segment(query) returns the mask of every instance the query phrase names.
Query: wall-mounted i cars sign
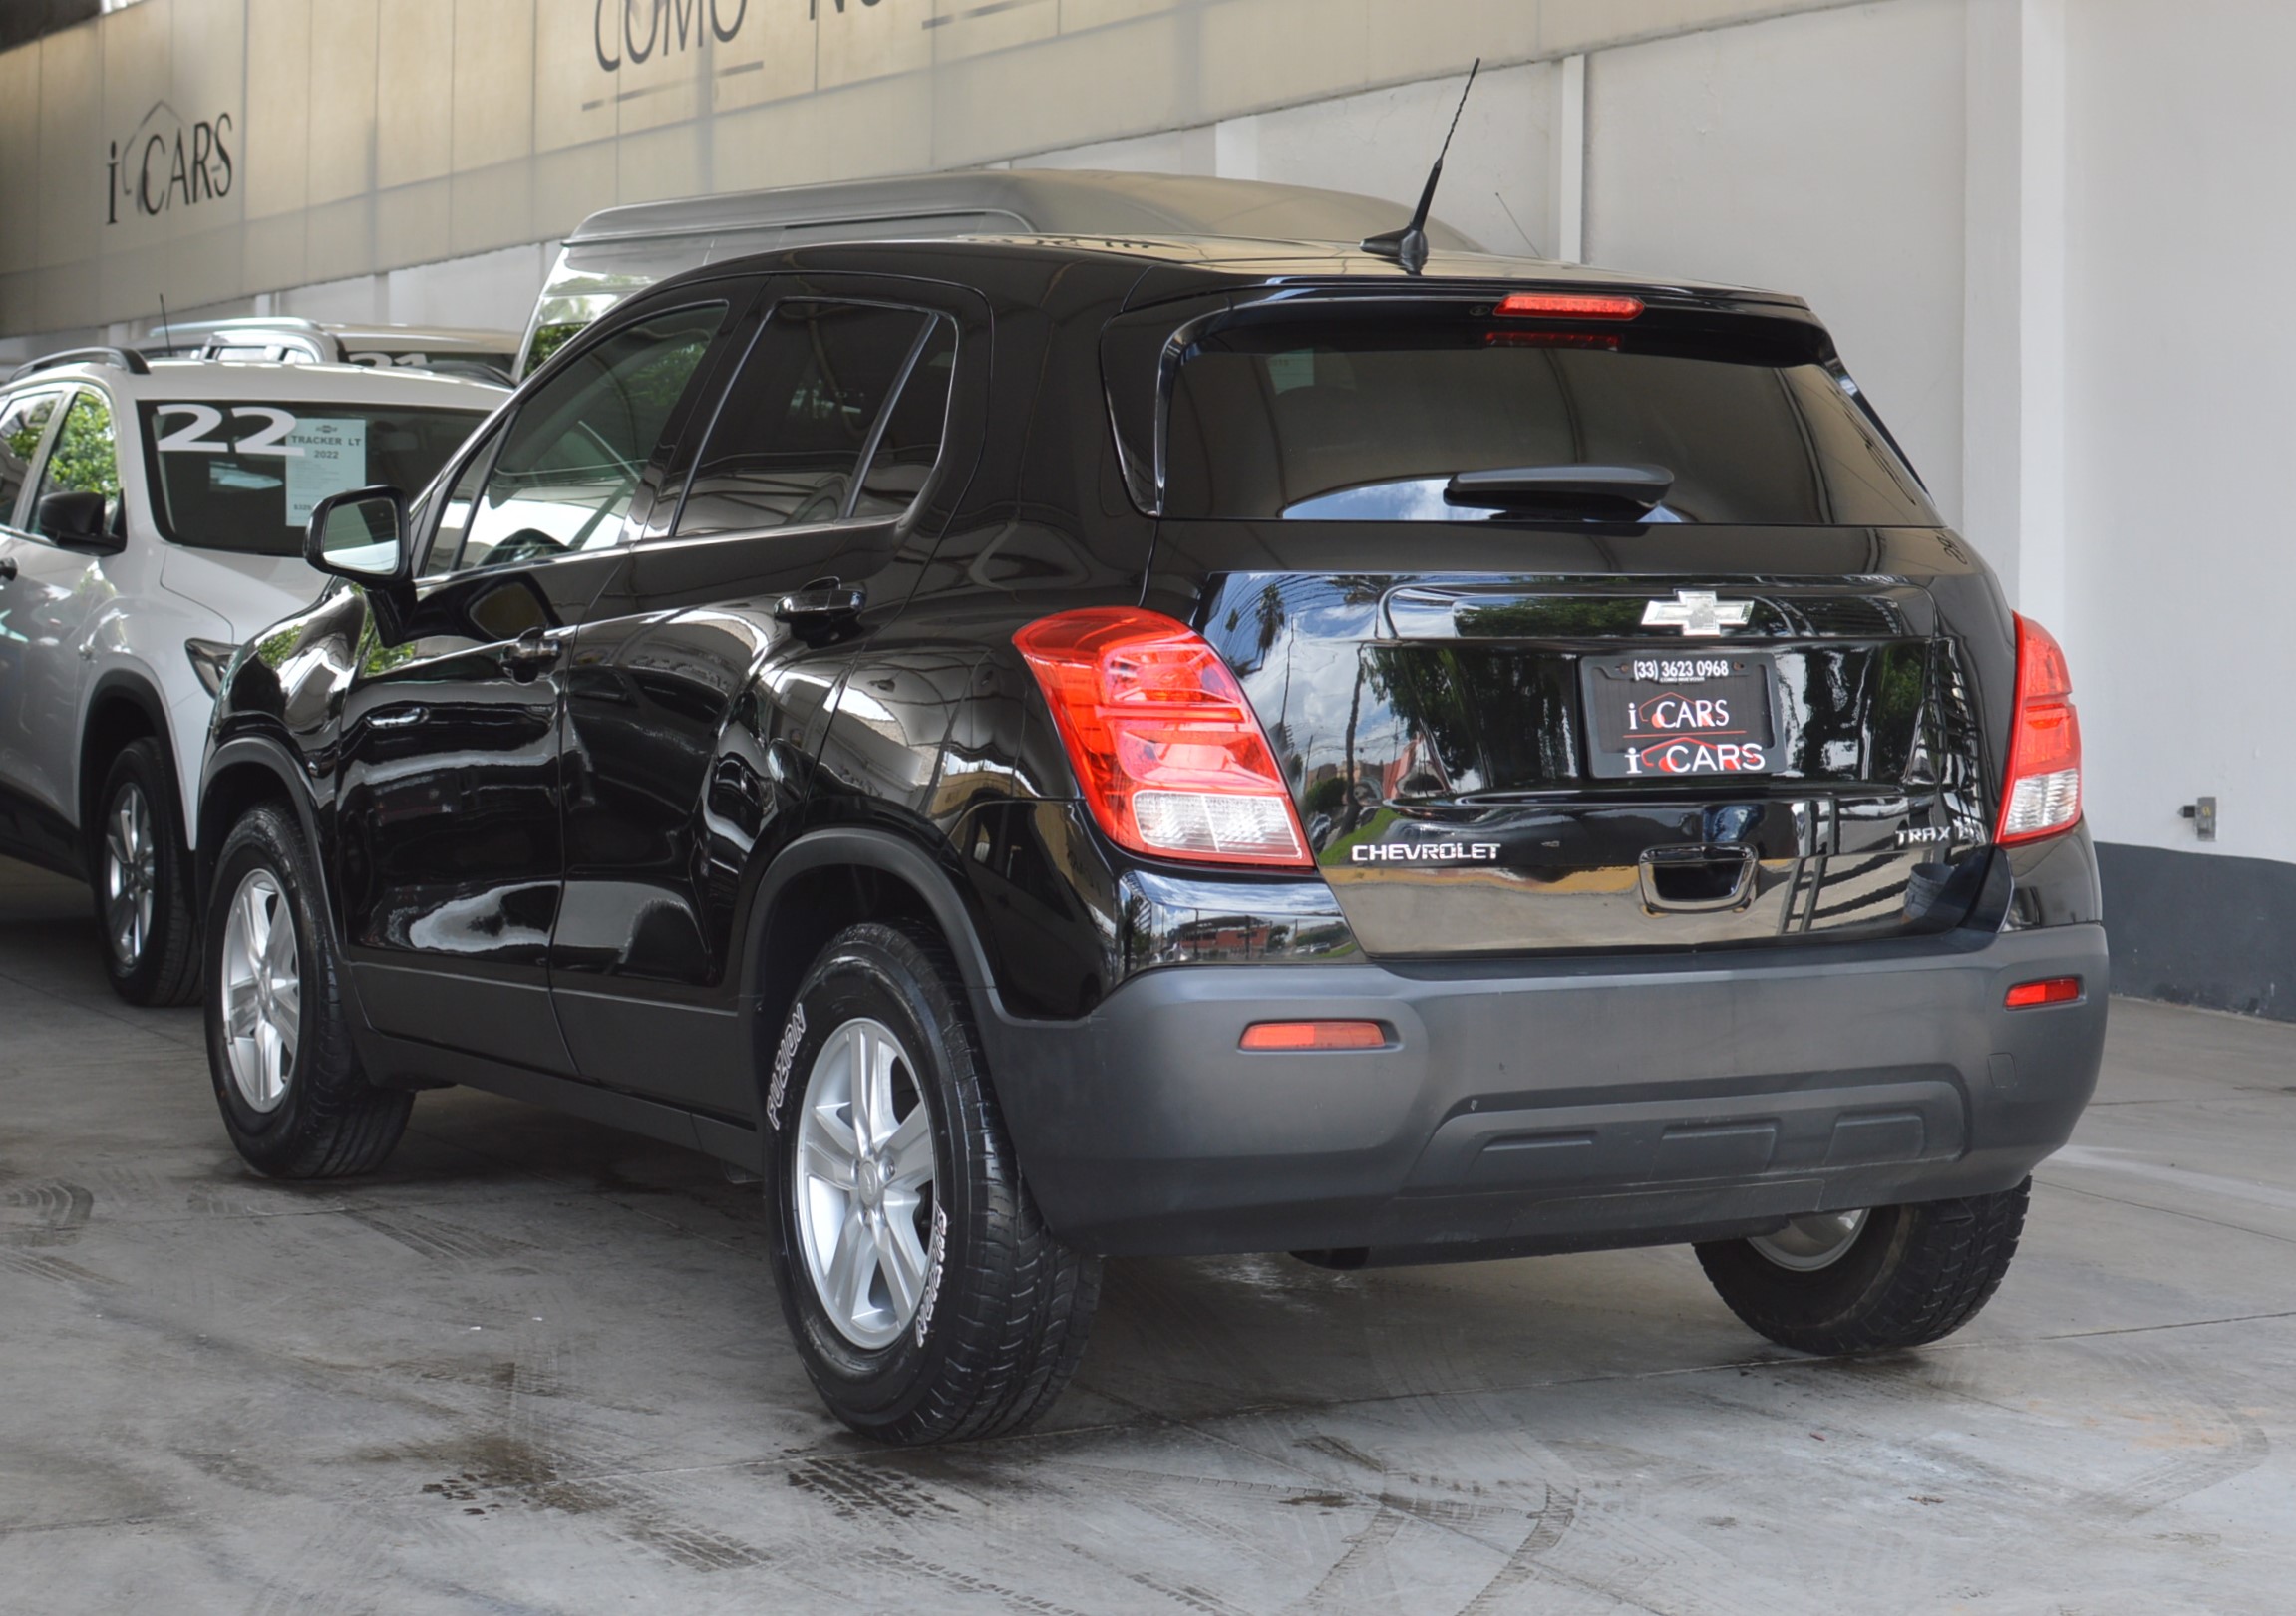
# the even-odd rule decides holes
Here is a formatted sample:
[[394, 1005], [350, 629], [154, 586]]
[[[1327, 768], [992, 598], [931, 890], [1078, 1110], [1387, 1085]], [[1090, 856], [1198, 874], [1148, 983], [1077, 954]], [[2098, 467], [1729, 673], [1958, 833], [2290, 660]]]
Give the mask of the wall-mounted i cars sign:
[[125, 139], [110, 142], [106, 165], [108, 178], [107, 225], [118, 224], [124, 215], [149, 217], [226, 197], [231, 191], [235, 170], [231, 142], [236, 139], [234, 122], [229, 112], [217, 112], [213, 117], [186, 122], [164, 101], [156, 102]]

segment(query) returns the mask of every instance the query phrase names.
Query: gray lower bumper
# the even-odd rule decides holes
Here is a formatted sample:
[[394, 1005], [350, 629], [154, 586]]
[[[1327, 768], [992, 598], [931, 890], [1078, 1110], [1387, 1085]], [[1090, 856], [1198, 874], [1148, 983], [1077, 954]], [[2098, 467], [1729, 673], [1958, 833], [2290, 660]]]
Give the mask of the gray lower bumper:
[[[2102, 928], [2086, 926], [1654, 962], [1619, 958], [1494, 966], [1207, 966], [1161, 969], [1131, 980], [1081, 1023], [1030, 1023], [982, 1007], [994, 1077], [1026, 1176], [1052, 1225], [1075, 1244], [1110, 1253], [1168, 1253], [1364, 1247], [1396, 1260], [1659, 1242], [1758, 1231], [1801, 1212], [1950, 1197], [2010, 1187], [2067, 1138], [2097, 1080], [2106, 1020], [2107, 951]], [[1369, 1018], [1393, 1028], [1393, 1047], [1368, 1052], [1242, 1053], [1238, 1039], [1252, 1021]], [[2086, 996], [2068, 1005], [2008, 1012], [2002, 998], [2015, 982], [2079, 975]]]

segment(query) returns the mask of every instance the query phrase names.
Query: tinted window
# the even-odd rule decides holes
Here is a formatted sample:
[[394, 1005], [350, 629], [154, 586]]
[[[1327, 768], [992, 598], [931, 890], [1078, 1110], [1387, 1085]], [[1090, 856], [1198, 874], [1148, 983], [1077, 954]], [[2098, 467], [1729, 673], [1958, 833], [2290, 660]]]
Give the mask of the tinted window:
[[447, 497], [420, 572], [424, 575], [439, 575], [451, 570], [460, 555], [471, 516], [492, 470], [494, 456], [506, 429], [497, 427], [464, 466]]
[[653, 315], [604, 338], [534, 390], [520, 405], [450, 557], [445, 520], [425, 570], [442, 571], [511, 563], [617, 544], [647, 464], [658, 448], [671, 415], [725, 317], [726, 304], [717, 303]]
[[59, 391], [52, 390], [13, 398], [0, 408], [0, 523], [14, 522], [17, 504], [44, 433], [62, 395]]
[[107, 528], [117, 516], [120, 489], [114, 425], [109, 400], [99, 393], [84, 389], [74, 395], [44, 466], [34, 499], [35, 512], [40, 499], [58, 492], [86, 492], [102, 494], [107, 502]]
[[[851, 515], [897, 513], [908, 506], [939, 451], [954, 338], [947, 322], [913, 310], [805, 301], [782, 303], [761, 333], [725, 399], [693, 478], [677, 529], [680, 535], [818, 523]], [[859, 469], [874, 450], [864, 502]]]
[[469, 410], [396, 408], [298, 400], [289, 405], [250, 404], [242, 401], [169, 401], [139, 407], [149, 451], [154, 515], [164, 537], [193, 547], [286, 556], [300, 555], [305, 524], [319, 499], [354, 488], [384, 484], [411, 491], [427, 485], [483, 418]]
[[[1615, 335], [1495, 329], [1486, 321], [1456, 320], [1409, 325], [1277, 325], [1213, 335], [1180, 365], [1170, 406], [1166, 452], [1166, 511], [1176, 516], [1345, 520], [1491, 520], [1493, 508], [1447, 501], [1446, 486], [1454, 473], [1501, 469], [1633, 465], [1664, 467], [1674, 482], [1649, 521], [1797, 524], [1934, 525], [1938, 520], [1913, 478], [1832, 374], [1804, 355], [1659, 332]], [[1519, 508], [1514, 513], [1543, 520], [1569, 517]]]
[[947, 418], [955, 355], [955, 329], [949, 321], [937, 318], [886, 418], [852, 507], [854, 516], [892, 516], [905, 511], [915, 500], [940, 454]]

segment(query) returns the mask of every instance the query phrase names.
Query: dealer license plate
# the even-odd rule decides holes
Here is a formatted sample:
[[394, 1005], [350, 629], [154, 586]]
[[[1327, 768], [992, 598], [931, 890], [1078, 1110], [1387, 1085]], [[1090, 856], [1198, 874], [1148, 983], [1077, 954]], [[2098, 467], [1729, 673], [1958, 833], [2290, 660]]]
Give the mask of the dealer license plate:
[[1766, 655], [1679, 652], [1586, 658], [1580, 672], [1592, 776], [1603, 779], [1760, 775], [1773, 769], [1776, 751], [1772, 722], [1773, 666]]

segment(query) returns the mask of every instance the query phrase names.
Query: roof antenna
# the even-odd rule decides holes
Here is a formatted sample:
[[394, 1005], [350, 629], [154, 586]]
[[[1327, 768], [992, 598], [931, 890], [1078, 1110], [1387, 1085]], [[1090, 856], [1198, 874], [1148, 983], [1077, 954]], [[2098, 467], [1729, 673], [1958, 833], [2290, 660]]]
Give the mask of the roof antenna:
[[160, 309], [163, 327], [163, 338], [164, 347], [172, 354], [173, 346], [167, 313], [164, 294], [160, 294]]
[[1479, 56], [1473, 65], [1449, 131], [1429, 175], [1417, 208], [1409, 224], [1402, 229], [1366, 238], [1360, 244], [1361, 251], [1397, 262], [1407, 273], [1417, 275], [1423, 268], [1429, 254], [1429, 244], [1425, 228], [1443, 170], [1444, 161], [1480, 65]]

